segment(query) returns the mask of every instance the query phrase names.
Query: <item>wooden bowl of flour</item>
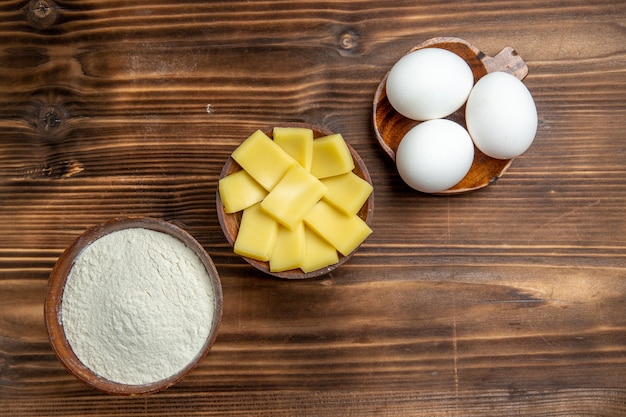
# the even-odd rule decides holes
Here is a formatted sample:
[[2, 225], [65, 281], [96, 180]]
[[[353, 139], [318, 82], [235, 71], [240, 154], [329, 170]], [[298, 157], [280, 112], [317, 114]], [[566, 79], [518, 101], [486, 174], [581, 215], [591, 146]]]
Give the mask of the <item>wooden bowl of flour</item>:
[[186, 231], [168, 222], [150, 218], [125, 218], [114, 220], [91, 228], [78, 237], [57, 261], [50, 275], [45, 302], [45, 320], [51, 344], [58, 358], [69, 372], [88, 385], [109, 394], [134, 395], [153, 393], [167, 388], [188, 374], [209, 351], [215, 339], [222, 312], [222, 291], [218, 274], [212, 261], [199, 243]]

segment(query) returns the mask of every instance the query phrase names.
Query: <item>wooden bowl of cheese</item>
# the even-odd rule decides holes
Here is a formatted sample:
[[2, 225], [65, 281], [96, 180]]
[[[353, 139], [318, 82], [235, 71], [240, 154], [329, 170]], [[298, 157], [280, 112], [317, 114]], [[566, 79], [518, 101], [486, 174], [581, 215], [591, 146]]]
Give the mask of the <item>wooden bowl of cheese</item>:
[[372, 231], [369, 226], [372, 219], [374, 205], [372, 181], [361, 157], [340, 135], [323, 128], [306, 124], [288, 124], [283, 126], [258, 130], [253, 133], [236, 148], [226, 162], [221, 172], [216, 198], [218, 218], [225, 237], [235, 252], [257, 269], [272, 276], [288, 279], [300, 279], [316, 277], [329, 273], [347, 261]]
[[91, 387], [110, 394], [131, 396], [161, 391], [174, 384], [195, 368], [213, 345], [222, 313], [222, 289], [217, 271], [211, 259], [201, 246], [190, 234], [170, 222], [146, 217], [126, 217], [109, 221], [86, 230], [61, 255], [51, 272], [46, 293], [44, 313], [51, 346], [59, 359], [71, 374]]

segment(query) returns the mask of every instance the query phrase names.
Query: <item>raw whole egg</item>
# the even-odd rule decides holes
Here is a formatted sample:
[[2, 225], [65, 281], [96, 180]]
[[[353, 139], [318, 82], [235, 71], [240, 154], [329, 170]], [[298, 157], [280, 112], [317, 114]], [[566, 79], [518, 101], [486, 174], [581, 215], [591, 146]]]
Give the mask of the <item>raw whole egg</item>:
[[459, 124], [447, 119], [435, 119], [420, 123], [407, 132], [399, 144], [396, 154], [396, 165], [401, 178], [412, 188], [427, 193], [434, 193], [443, 191], [455, 185], [464, 178], [472, 165], [474, 154], [474, 146], [468, 132]]
[[512, 75], [504, 72], [492, 72], [482, 77], [472, 89], [466, 104], [466, 122], [467, 128], [477, 148], [490, 157], [498, 159], [509, 159], [519, 156], [529, 148], [536, 134], [538, 120], [536, 107], [533, 99], [529, 91], [521, 81]]
[[425, 48], [409, 53], [396, 62], [388, 74], [386, 84], [386, 92], [389, 102], [396, 111], [407, 118], [421, 121], [446, 117], [460, 108], [466, 101], [474, 84], [473, 74], [470, 67], [461, 57], [450, 51], [438, 48]]

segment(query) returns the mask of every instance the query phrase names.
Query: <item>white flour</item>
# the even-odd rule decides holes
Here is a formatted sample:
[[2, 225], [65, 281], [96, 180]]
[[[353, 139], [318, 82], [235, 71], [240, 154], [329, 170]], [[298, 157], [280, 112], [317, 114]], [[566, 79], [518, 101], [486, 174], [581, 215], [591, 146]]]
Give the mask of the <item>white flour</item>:
[[62, 321], [67, 338], [77, 357], [95, 373], [111, 381], [131, 385], [147, 384], [169, 377], [189, 364], [201, 350], [210, 332], [213, 317], [214, 295], [208, 274], [198, 256], [181, 241], [167, 234], [142, 228], [133, 228], [114, 232], [95, 241], [82, 251], [71, 270], [66, 283], [61, 310]]

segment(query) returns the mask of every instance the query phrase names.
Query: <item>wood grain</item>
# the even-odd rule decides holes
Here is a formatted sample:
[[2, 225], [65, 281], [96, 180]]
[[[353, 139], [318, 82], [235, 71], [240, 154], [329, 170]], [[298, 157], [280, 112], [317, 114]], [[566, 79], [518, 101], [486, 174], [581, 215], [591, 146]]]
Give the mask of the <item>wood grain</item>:
[[[607, 0], [546, 2], [525, 1], [291, 1], [287, 2], [123, 1], [8, 0], [0, 3], [0, 410], [10, 416], [242, 415], [615, 416], [626, 415], [626, 148], [626, 34], [626, 4]], [[95, 392], [67, 373], [52, 352], [42, 316], [47, 278], [60, 253], [86, 228], [122, 215], [143, 215], [174, 221], [192, 234], [212, 256], [223, 282], [224, 314], [213, 350], [189, 376], [162, 393], [124, 399]], [[436, 36], [459, 36], [491, 56], [512, 45], [530, 68], [525, 83], [534, 96], [540, 116], [535, 144], [493, 185], [461, 196], [431, 196], [418, 193], [404, 185], [372, 132], [372, 98], [381, 79], [397, 59], [416, 44]], [[231, 151], [254, 129], [288, 122], [312, 123], [342, 134], [364, 160], [374, 183], [376, 208], [370, 237], [351, 260], [330, 275], [306, 281], [284, 281], [265, 276], [233, 254], [220, 229], [215, 208], [217, 178]]]

